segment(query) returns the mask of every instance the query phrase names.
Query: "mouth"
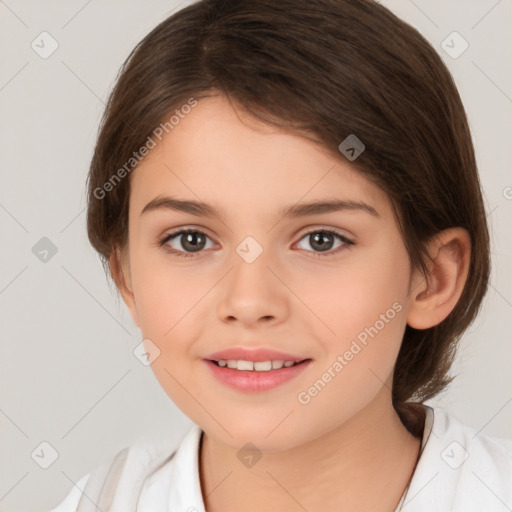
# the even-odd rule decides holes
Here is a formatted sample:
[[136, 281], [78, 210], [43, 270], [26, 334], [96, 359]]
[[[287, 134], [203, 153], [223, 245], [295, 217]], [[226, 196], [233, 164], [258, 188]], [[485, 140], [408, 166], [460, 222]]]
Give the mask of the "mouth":
[[313, 360], [309, 358], [297, 361], [287, 360], [270, 360], [264, 361], [209, 359], [203, 359], [214, 378], [223, 385], [240, 392], [249, 393], [258, 393], [270, 390], [282, 385], [300, 375], [311, 364]]
[[284, 360], [251, 361], [247, 360], [236, 360], [232, 359], [228, 360], [221, 359], [219, 360], [206, 360], [220, 367], [241, 371], [260, 372], [267, 372], [284, 368], [288, 368], [299, 365], [312, 359], [305, 359], [300, 361]]

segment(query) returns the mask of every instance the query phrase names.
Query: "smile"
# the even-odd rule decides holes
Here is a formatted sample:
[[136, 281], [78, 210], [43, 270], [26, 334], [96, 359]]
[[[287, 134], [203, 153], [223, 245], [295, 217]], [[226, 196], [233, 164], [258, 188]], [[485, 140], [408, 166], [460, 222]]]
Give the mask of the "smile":
[[219, 360], [219, 361], [204, 359], [205, 362], [215, 378], [222, 384], [238, 391], [249, 393], [257, 393], [269, 390], [281, 385], [291, 380], [299, 375], [312, 363], [312, 359], [308, 359], [297, 362], [291, 361], [276, 360], [258, 361], [257, 362], [244, 360]]
[[239, 360], [221, 360], [212, 362], [219, 364], [217, 366], [244, 371], [269, 371], [293, 366], [300, 363], [292, 361], [272, 360], [253, 362], [255, 361]]

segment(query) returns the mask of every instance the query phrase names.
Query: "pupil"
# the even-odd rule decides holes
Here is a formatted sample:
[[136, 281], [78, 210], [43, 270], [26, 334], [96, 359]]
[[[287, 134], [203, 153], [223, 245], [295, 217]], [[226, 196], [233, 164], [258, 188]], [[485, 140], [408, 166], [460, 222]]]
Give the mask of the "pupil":
[[[201, 242], [202, 235], [198, 233], [187, 233], [186, 232], [184, 241], [182, 243], [183, 248], [186, 249], [196, 252], [202, 249], [202, 246], [200, 241], [199, 243], [199, 247], [198, 244], [197, 240], [198, 238]], [[192, 244], [188, 247], [187, 246], [188, 244]], [[204, 244], [204, 239], [203, 241], [203, 246]]]
[[331, 237], [330, 235], [324, 232], [320, 232], [313, 235], [314, 244], [313, 242], [312, 247], [316, 244], [321, 251], [324, 251], [329, 249], [330, 248], [325, 246], [329, 246]]

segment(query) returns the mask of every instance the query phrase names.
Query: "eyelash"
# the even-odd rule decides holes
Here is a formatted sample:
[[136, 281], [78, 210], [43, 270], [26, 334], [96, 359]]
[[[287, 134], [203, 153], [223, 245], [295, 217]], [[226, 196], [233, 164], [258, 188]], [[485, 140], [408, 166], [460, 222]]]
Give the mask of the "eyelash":
[[[208, 238], [211, 238], [203, 232], [197, 229], [183, 229], [173, 233], [167, 234], [158, 242], [158, 245], [168, 252], [181, 258], [186, 258], [195, 257], [196, 253], [188, 253], [184, 251], [178, 251], [165, 245], [167, 242], [183, 234], [192, 233], [198, 233]], [[333, 235], [343, 242], [343, 245], [334, 250], [327, 251], [326, 253], [321, 253], [313, 251], [307, 251], [309, 252], [313, 252], [314, 257], [322, 258], [336, 254], [348, 246], [354, 245], [354, 242], [350, 240], [339, 232], [333, 230], [317, 229], [303, 234], [299, 241], [309, 235], [317, 233], [321, 233]], [[198, 251], [199, 253], [203, 251]]]

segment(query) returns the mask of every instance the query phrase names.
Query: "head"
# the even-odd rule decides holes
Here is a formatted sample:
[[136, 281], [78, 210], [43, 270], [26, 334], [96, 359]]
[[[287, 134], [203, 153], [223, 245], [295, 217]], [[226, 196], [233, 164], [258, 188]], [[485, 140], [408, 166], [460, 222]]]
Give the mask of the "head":
[[[163, 21], [137, 45], [123, 65], [105, 111], [88, 178], [88, 236], [142, 333], [161, 353], [151, 366], [166, 392], [192, 420], [221, 437], [256, 438], [294, 409], [295, 413], [268, 444], [293, 446], [349, 420], [380, 394], [386, 394], [406, 425], [408, 402], [421, 402], [438, 394], [452, 379], [449, 372], [460, 336], [476, 316], [487, 287], [489, 272], [489, 242], [485, 213], [472, 142], [464, 109], [450, 74], [435, 51], [417, 31], [371, 0], [246, 2], [234, 1], [197, 1]], [[313, 360], [298, 378], [261, 394], [244, 394], [224, 387], [212, 378], [204, 360], [211, 353], [235, 346], [271, 348]], [[284, 209], [316, 201], [341, 201], [342, 208], [285, 216]], [[210, 204], [208, 215], [191, 205], [178, 211], [162, 207], [164, 197]], [[351, 160], [338, 147], [351, 134], [364, 143], [364, 151]], [[317, 393], [306, 391], [331, 367], [331, 377]], [[169, 237], [182, 229], [194, 230], [195, 236]], [[354, 354], [340, 368], [335, 361], [348, 352]]]

